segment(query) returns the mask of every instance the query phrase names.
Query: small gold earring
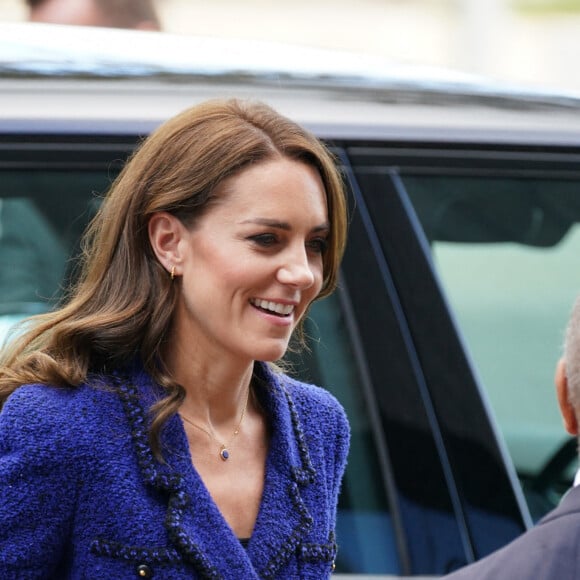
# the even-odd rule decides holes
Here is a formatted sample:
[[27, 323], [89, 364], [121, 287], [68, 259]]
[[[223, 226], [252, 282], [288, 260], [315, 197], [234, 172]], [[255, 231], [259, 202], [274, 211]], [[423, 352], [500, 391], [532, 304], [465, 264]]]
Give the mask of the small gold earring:
[[175, 266], [174, 264], [171, 268], [170, 275], [170, 279], [173, 281], [175, 277]]

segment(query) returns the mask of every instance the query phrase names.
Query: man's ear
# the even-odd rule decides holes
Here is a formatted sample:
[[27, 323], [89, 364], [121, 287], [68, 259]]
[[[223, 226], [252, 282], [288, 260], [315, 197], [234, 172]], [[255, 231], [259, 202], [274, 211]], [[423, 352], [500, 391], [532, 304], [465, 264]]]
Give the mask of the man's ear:
[[180, 242], [184, 239], [186, 229], [178, 218], [171, 214], [166, 212], [159, 212], [152, 215], [148, 224], [148, 233], [150, 242], [153, 250], [159, 261], [167, 271], [176, 275], [180, 275], [182, 259]]
[[570, 402], [569, 395], [568, 380], [567, 380], [565, 360], [562, 358], [557, 363], [554, 381], [556, 386], [557, 396], [561, 414], [563, 419], [564, 427], [569, 434], [577, 436], [578, 434], [578, 420], [575, 409]]

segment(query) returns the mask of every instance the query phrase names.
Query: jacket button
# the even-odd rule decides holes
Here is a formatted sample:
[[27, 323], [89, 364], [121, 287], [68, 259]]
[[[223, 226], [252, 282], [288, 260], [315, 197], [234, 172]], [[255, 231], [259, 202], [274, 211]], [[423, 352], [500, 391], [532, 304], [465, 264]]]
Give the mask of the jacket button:
[[151, 569], [148, 565], [142, 564], [137, 567], [137, 573], [140, 578], [152, 578], [153, 574]]

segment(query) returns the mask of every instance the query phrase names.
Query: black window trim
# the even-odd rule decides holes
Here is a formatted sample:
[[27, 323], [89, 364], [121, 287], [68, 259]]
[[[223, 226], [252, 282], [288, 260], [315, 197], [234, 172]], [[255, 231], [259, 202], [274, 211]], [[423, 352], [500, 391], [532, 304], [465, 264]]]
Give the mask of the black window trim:
[[446, 449], [444, 439], [440, 429], [434, 407], [421, 367], [420, 360], [414, 346], [412, 337], [406, 317], [387, 263], [376, 231], [350, 162], [347, 152], [340, 151], [339, 155], [350, 184], [358, 212], [362, 220], [387, 292], [392, 303], [393, 307], [405, 345], [405, 349], [409, 358], [431, 430], [432, 435], [438, 452], [441, 466], [445, 479], [465, 556], [468, 562], [475, 562], [475, 552], [459, 491], [456, 484], [451, 465]]

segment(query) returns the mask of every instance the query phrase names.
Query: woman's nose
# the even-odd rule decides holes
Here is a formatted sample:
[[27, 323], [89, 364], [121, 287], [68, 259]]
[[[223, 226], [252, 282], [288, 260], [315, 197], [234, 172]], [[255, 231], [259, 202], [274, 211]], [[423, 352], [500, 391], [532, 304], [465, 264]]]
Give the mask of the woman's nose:
[[306, 289], [312, 286], [315, 281], [315, 276], [306, 251], [292, 253], [278, 271], [278, 279], [281, 283], [294, 286], [301, 289]]

